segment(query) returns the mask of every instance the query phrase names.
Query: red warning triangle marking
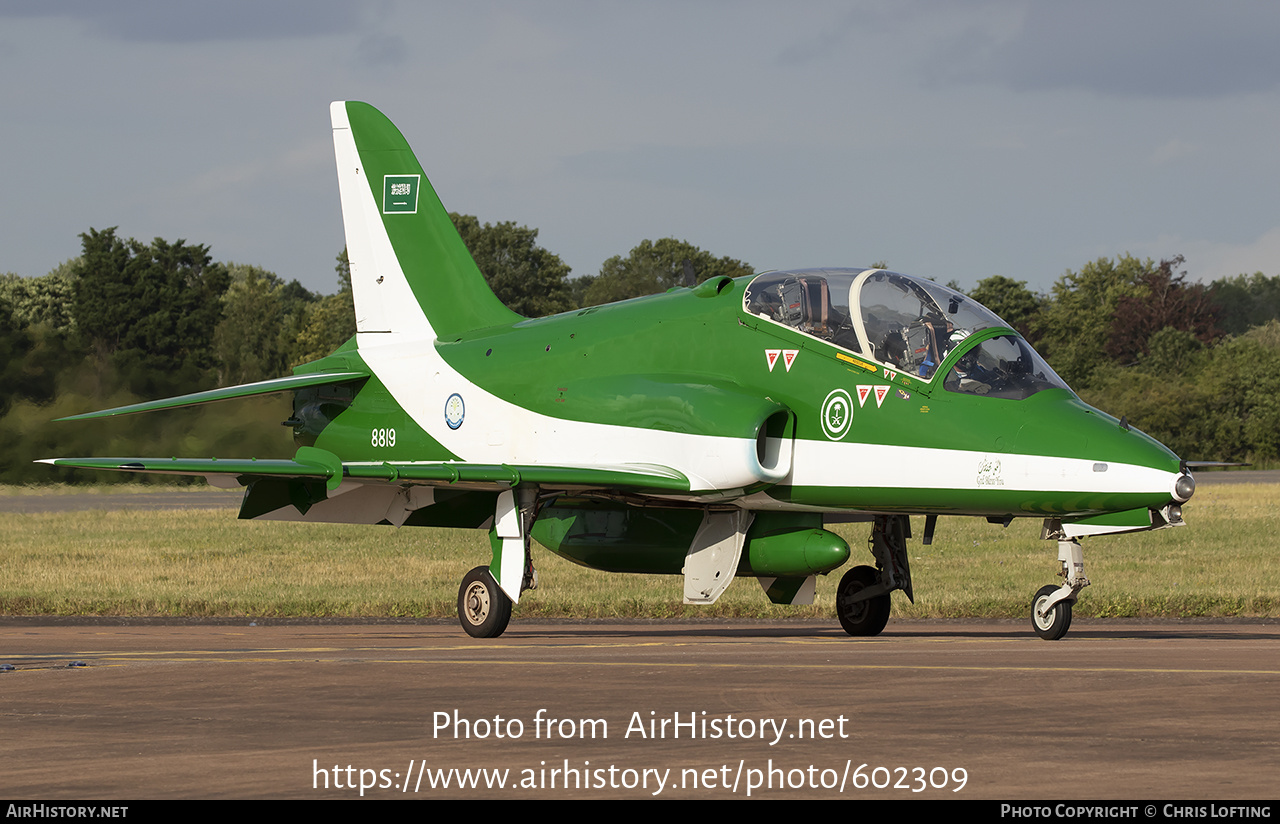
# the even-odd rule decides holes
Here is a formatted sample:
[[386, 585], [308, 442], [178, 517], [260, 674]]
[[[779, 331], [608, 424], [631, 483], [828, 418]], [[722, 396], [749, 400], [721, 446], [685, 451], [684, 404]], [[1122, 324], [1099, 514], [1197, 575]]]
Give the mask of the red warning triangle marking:
[[769, 371], [772, 372], [781, 353], [781, 350], [773, 349], [767, 349], [765, 352]]
[[856, 387], [860, 407], [863, 406], [873, 387], [870, 385], [859, 385]]
[[783, 350], [784, 366], [785, 364], [786, 371], [789, 371], [798, 354], [798, 350]]
[[883, 402], [889, 391], [889, 387], [885, 386], [875, 386], [875, 393], [877, 405], [877, 408], [881, 407]]

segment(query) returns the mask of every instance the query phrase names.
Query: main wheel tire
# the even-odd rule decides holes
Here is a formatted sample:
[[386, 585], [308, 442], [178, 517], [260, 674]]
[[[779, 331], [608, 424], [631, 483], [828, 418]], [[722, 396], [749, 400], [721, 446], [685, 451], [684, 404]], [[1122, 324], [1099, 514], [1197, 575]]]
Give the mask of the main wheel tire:
[[1061, 587], [1046, 585], [1037, 592], [1033, 600], [1032, 619], [1033, 627], [1038, 636], [1045, 640], [1059, 640], [1064, 636], [1070, 627], [1072, 615], [1072, 605], [1070, 601], [1061, 601], [1056, 604], [1045, 614], [1041, 616], [1042, 606]]
[[458, 594], [458, 617], [463, 628], [470, 636], [480, 638], [492, 638], [500, 636], [506, 629], [511, 616], [512, 602], [497, 584], [487, 567], [482, 566], [472, 569], [463, 579]]
[[890, 595], [886, 593], [849, 605], [845, 605], [845, 599], [879, 582], [879, 575], [876, 569], [868, 566], [858, 566], [849, 570], [842, 578], [838, 586], [836, 610], [838, 618], [844, 630], [851, 636], [864, 637], [875, 636], [882, 632], [886, 625], [890, 614]]

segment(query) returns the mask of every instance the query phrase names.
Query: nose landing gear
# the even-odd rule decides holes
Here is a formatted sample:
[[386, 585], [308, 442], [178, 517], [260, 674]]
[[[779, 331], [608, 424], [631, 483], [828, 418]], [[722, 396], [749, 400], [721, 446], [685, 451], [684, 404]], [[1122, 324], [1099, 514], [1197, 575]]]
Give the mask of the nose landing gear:
[[1032, 604], [1032, 625], [1038, 636], [1045, 640], [1059, 640], [1065, 635], [1071, 624], [1073, 604], [1077, 601], [1078, 593], [1091, 582], [1083, 575], [1083, 552], [1078, 540], [1058, 535], [1059, 559], [1062, 564], [1062, 576], [1067, 580], [1060, 586], [1046, 586], [1037, 591]]

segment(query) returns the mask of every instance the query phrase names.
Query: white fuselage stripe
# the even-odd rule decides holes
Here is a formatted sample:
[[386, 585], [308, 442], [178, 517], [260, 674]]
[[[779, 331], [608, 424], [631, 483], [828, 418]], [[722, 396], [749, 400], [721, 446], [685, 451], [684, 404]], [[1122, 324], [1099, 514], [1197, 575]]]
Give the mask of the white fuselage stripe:
[[1171, 492], [1178, 474], [1136, 465], [1080, 459], [1020, 454], [842, 442], [797, 441], [792, 475], [781, 483], [794, 486], [831, 487], [953, 489], [996, 489], [1053, 492]]
[[[411, 289], [385, 229], [381, 212], [367, 182], [344, 111], [335, 113], [334, 138], [359, 325], [356, 339], [361, 357], [413, 421], [463, 462], [605, 467], [632, 464], [659, 464], [685, 474], [694, 491], [729, 490], [768, 480], [757, 455], [754, 432], [741, 437], [699, 435], [568, 420], [539, 414], [491, 394], [454, 369], [435, 348], [435, 333]], [[795, 444], [791, 473], [780, 483], [794, 486], [965, 489], [995, 488], [1052, 492], [1132, 492], [1171, 491], [1176, 474], [1139, 466], [1112, 463], [1099, 472], [1092, 460], [843, 442], [799, 440]], [[446, 421], [445, 404], [455, 392], [463, 399], [460, 420], [455, 403], [453, 425]]]

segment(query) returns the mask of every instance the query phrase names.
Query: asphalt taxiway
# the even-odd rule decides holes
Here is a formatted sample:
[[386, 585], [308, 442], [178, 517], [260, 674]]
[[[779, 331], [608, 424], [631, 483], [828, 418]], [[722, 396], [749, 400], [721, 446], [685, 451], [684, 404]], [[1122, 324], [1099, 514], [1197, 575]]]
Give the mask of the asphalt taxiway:
[[1253, 799], [1274, 797], [1280, 768], [1280, 627], [1277, 623], [1077, 621], [1064, 641], [1041, 642], [1023, 622], [895, 621], [876, 639], [854, 640], [826, 622], [581, 623], [516, 621], [502, 638], [482, 641], [464, 636], [455, 623], [270, 624], [9, 620], [0, 623], [0, 707], [4, 722], [3, 795], [30, 799], [261, 798], [573, 798], [819, 797], [1061, 799]]

